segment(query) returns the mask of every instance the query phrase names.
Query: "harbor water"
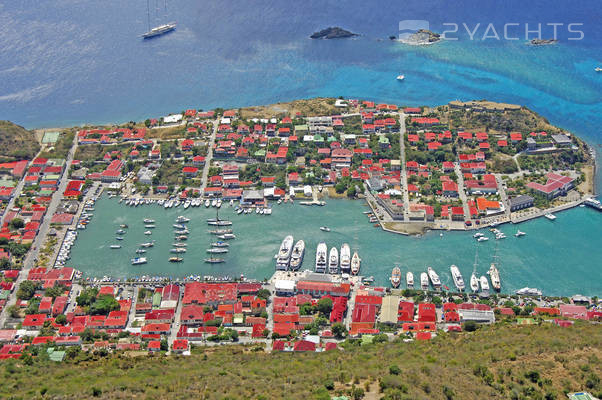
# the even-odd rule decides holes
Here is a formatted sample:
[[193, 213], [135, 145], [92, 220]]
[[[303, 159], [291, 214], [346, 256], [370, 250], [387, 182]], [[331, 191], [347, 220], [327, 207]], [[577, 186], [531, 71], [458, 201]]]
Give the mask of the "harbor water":
[[[156, 205], [129, 207], [103, 195], [96, 203], [94, 217], [86, 229], [80, 231], [67, 265], [81, 270], [85, 276], [123, 278], [145, 275], [183, 278], [190, 275], [244, 277], [262, 280], [271, 276], [275, 267], [274, 257], [284, 237], [289, 234], [306, 241], [306, 253], [302, 269], [314, 269], [316, 245], [323, 240], [330, 247], [348, 243], [353, 251], [357, 250], [362, 259], [361, 276], [374, 276], [376, 285], [387, 285], [392, 267], [399, 265], [404, 277], [408, 270], [414, 273], [415, 279], [430, 265], [438, 272], [444, 285], [454, 288], [449, 266], [456, 264], [467, 282], [470, 277], [478, 247], [477, 275], [485, 275], [497, 251], [503, 292], [509, 293], [526, 286], [539, 288], [547, 295], [571, 295], [577, 293], [593, 296], [602, 294], [602, 274], [600, 259], [602, 214], [589, 208], [577, 208], [559, 213], [555, 222], [542, 218], [515, 225], [508, 224], [498, 227], [508, 238], [496, 241], [492, 232], [481, 230], [491, 240], [478, 243], [472, 236], [475, 232], [430, 232], [421, 237], [411, 237], [385, 232], [372, 226], [363, 212], [369, 209], [363, 201], [329, 199], [325, 207], [309, 207], [296, 204], [273, 204], [273, 215], [237, 214], [226, 204], [220, 209], [219, 218], [231, 220], [236, 239], [230, 241], [229, 253], [219, 256], [226, 259], [225, 264], [204, 264], [210, 244], [218, 239], [210, 231], [205, 219], [215, 217], [215, 208], [198, 207], [165, 209]], [[184, 260], [180, 263], [168, 263], [174, 236], [172, 225], [179, 214], [190, 218], [187, 252], [180, 255]], [[129, 263], [140, 243], [155, 239], [155, 246], [147, 249], [148, 264], [134, 266]], [[145, 235], [144, 218], [154, 219], [156, 227], [151, 235]], [[122, 241], [114, 240], [120, 223], [130, 225]], [[330, 226], [331, 232], [323, 232], [318, 228], [324, 225]], [[517, 238], [513, 235], [519, 229], [527, 235]], [[110, 244], [121, 244], [122, 249], [109, 249]]]

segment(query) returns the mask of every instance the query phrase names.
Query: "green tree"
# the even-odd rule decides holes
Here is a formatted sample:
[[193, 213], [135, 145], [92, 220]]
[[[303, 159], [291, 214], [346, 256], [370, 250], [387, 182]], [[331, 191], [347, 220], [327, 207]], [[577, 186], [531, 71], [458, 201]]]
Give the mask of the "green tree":
[[333, 304], [333, 300], [327, 297], [323, 297], [325, 298], [320, 299], [317, 304], [318, 310], [321, 313], [326, 316], [328, 316], [332, 310]]
[[337, 322], [332, 325], [332, 332], [335, 337], [339, 339], [344, 339], [347, 335], [347, 330], [344, 324]]
[[256, 296], [259, 298], [266, 300], [270, 297], [270, 291], [267, 289], [261, 289], [257, 292]]
[[466, 321], [464, 324], [463, 329], [468, 332], [473, 332], [477, 330], [478, 328], [478, 326], [476, 322], [474, 321]]
[[101, 295], [94, 301], [90, 307], [90, 313], [93, 315], [107, 315], [112, 311], [116, 310], [120, 308], [120, 306], [118, 302], [113, 296], [109, 295]]
[[60, 285], [52, 287], [46, 289], [45, 292], [45, 296], [50, 297], [54, 299], [64, 294], [65, 289], [63, 285]]
[[84, 289], [83, 289], [79, 296], [76, 297], [76, 299], [77, 305], [82, 307], [91, 306], [94, 301], [95, 301], [98, 294], [98, 289], [94, 288], [86, 288]]
[[55, 318], [55, 322], [60, 325], [65, 325], [67, 321], [67, 319], [65, 315], [64, 314], [60, 314]]
[[11, 264], [10, 260], [6, 257], [2, 257], [1, 259], [0, 257], [0, 270], [4, 270], [9, 269], [11, 268]]
[[28, 300], [32, 298], [36, 291], [38, 287], [38, 284], [34, 282], [27, 280], [22, 282], [21, 283], [17, 292], [17, 298], [21, 300]]
[[16, 218], [12, 219], [9, 225], [14, 229], [19, 229], [24, 227], [24, 221], [20, 218]]

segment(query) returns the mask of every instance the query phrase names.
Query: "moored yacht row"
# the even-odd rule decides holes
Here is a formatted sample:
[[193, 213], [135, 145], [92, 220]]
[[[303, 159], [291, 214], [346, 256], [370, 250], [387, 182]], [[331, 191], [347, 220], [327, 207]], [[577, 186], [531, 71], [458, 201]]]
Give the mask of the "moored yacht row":
[[[320, 242], [317, 247], [314, 271], [320, 273], [327, 273], [331, 274], [348, 273], [355, 275], [359, 273], [361, 261], [357, 252], [355, 252], [352, 257], [349, 245], [345, 242], [340, 249], [332, 247], [329, 252], [326, 243]], [[305, 253], [305, 240], [300, 240], [295, 243], [293, 236], [287, 235], [282, 242], [278, 252], [275, 256], [276, 262], [276, 270], [288, 270], [295, 271], [299, 270], [302, 264]]]
[[[447, 286], [443, 285], [439, 276], [435, 269], [429, 266], [426, 272], [420, 273], [420, 290], [427, 290], [431, 287], [435, 290], [440, 290], [443, 286], [446, 290], [450, 290]], [[462, 275], [459, 269], [456, 265], [450, 265], [450, 272], [454, 285], [459, 292], [463, 292], [466, 288], [466, 284]], [[483, 291], [489, 291], [489, 282], [486, 276], [478, 277], [473, 272], [470, 282], [470, 286], [473, 292], [478, 292], [479, 288]], [[491, 285], [495, 291], [500, 291], [501, 287], [499, 272], [495, 264], [491, 264], [488, 274], [491, 281]], [[397, 266], [393, 268], [391, 276], [389, 279], [394, 288], [400, 287], [401, 281], [401, 269]], [[414, 275], [410, 270], [406, 274], [406, 285], [408, 289], [414, 289]]]

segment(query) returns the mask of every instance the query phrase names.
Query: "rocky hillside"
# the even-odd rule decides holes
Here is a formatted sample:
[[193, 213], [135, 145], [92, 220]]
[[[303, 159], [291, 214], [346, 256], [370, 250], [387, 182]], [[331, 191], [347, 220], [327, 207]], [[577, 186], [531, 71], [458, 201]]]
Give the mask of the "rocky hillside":
[[33, 133], [26, 129], [9, 121], [0, 120], [0, 161], [4, 162], [23, 159], [31, 159], [36, 155], [40, 148], [40, 146]]

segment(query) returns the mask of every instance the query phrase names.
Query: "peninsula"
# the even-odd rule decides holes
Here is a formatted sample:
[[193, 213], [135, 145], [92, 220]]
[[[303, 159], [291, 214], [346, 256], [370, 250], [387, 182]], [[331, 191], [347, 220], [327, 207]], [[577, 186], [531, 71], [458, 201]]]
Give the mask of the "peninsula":
[[[558, 398], [563, 391], [600, 390], [600, 363], [592, 361], [584, 369], [583, 358], [600, 358], [599, 322], [602, 318], [598, 298], [546, 296], [529, 287], [507, 293], [494, 264], [469, 291], [455, 265], [445, 267], [452, 273], [440, 281], [441, 264], [428, 268], [416, 282], [405, 264], [405, 288], [400, 290], [401, 270], [397, 266], [390, 287], [376, 286], [369, 262], [347, 243], [334, 244], [327, 256], [326, 242], [318, 243], [315, 262], [303, 239], [294, 242], [292, 229], [276, 250], [273, 275], [265, 280], [246, 279], [242, 264], [229, 276], [202, 275], [196, 257], [194, 273], [179, 276], [167, 261], [182, 263], [201, 238], [208, 239], [206, 264], [224, 262], [244, 233], [235, 230], [244, 218], [276, 218], [271, 213], [304, 211], [341, 197], [367, 202], [366, 228], [409, 233], [432, 229], [466, 230], [528, 219], [580, 204], [593, 191], [593, 157], [587, 145], [574, 134], [557, 127], [524, 106], [482, 100], [416, 107], [356, 99], [319, 98], [245, 108], [202, 110], [196, 108], [119, 125], [77, 127], [33, 133], [5, 122], [1, 127], [5, 143], [35, 142], [21, 155], [3, 147], [0, 153], [8, 161], [2, 164], [0, 255], [1, 269], [0, 353], [6, 377], [0, 387], [2, 396], [104, 398], [135, 397], [172, 398], [195, 394], [204, 398], [330, 398], [343, 395], [358, 399], [507, 397], [516, 392], [539, 398]], [[130, 277], [87, 277], [69, 260], [79, 238], [94, 234], [94, 257], [110, 254], [113, 266], [121, 264], [119, 253], [130, 251], [125, 264], [134, 271]], [[162, 276], [148, 276], [143, 270], [151, 257], [162, 257]], [[112, 202], [128, 215], [102, 215], [99, 202]], [[91, 233], [90, 229], [98, 222], [110, 224], [110, 238]], [[557, 370], [579, 368], [581, 373], [559, 378]], [[328, 235], [331, 229], [324, 225], [313, 233]], [[65, 375], [85, 384], [65, 383]], [[137, 207], [148, 207], [131, 221]], [[162, 222], [170, 234], [157, 233]], [[210, 231], [197, 231], [206, 222]], [[228, 209], [233, 221], [223, 219]]]
[[359, 36], [359, 35], [341, 28], [339, 27], [329, 27], [314, 33], [309, 37], [312, 39], [332, 39], [347, 38]]

